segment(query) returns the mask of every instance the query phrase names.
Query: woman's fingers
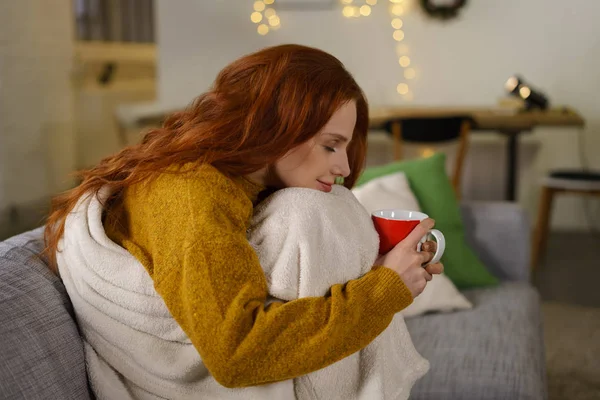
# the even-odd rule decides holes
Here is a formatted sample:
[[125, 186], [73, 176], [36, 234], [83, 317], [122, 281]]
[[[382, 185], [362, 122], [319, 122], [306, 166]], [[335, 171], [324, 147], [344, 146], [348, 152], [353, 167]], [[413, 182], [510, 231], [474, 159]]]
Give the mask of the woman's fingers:
[[421, 264], [423, 265], [429, 262], [433, 259], [435, 253], [427, 251], [422, 251], [418, 253], [418, 254], [421, 259]]
[[437, 263], [433, 264], [430, 264], [425, 267], [425, 270], [430, 274], [439, 274], [443, 273], [444, 269], [444, 267], [442, 263]]
[[421, 248], [423, 252], [424, 251], [434, 253], [436, 252], [437, 248], [437, 243], [434, 241], [427, 241], [423, 243]]
[[416, 247], [421, 240], [435, 225], [435, 221], [430, 218], [426, 218], [417, 225], [401, 243], [407, 246], [412, 248], [416, 248]]
[[432, 280], [432, 275], [425, 270], [424, 271], [424, 276], [426, 280], [427, 282], [428, 280], [428, 282]]

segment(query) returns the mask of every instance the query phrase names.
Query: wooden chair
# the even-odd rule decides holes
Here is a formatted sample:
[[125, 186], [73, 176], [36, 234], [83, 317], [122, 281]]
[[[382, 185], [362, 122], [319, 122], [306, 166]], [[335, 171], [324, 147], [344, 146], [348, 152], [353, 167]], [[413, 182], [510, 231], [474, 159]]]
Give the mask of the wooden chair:
[[471, 120], [466, 117], [454, 116], [456, 117], [426, 118], [409, 118], [389, 121], [386, 125], [386, 129], [391, 132], [394, 142], [394, 159], [399, 160], [402, 158], [403, 142], [426, 143], [440, 143], [458, 140], [458, 149], [452, 174], [452, 184], [455, 190], [456, 195], [460, 200], [461, 188], [461, 180], [464, 163], [468, 147], [468, 138], [471, 127]]
[[531, 265], [532, 270], [538, 266], [541, 256], [545, 249], [551, 218], [551, 213], [554, 197], [558, 194], [573, 194], [590, 196], [600, 196], [600, 173], [596, 173], [584, 171], [553, 171], [543, 182], [542, 191], [540, 197], [538, 215], [533, 237]]

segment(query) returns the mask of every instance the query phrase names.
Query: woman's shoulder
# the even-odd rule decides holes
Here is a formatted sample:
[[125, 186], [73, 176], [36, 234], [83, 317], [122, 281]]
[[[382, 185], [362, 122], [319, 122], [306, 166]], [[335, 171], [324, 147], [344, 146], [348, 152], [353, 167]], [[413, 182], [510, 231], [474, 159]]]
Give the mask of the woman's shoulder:
[[182, 166], [173, 166], [158, 175], [155, 179], [136, 185], [128, 190], [126, 196], [130, 202], [160, 205], [162, 209], [169, 208], [181, 209], [186, 208], [190, 210], [232, 206], [237, 209], [252, 209], [252, 203], [244, 194], [244, 190], [234, 179], [230, 178], [213, 166], [209, 165], [198, 165], [189, 163]]
[[217, 199], [221, 198], [225, 195], [239, 195], [239, 187], [234, 180], [224, 174], [212, 165], [204, 164], [187, 163], [181, 166], [175, 166], [171, 167], [159, 174], [155, 180], [151, 181], [149, 185], [144, 185], [154, 195], [162, 195], [166, 192], [180, 197], [203, 198], [211, 197]]
[[134, 186], [128, 189], [124, 199], [126, 207], [132, 218], [155, 223], [162, 221], [167, 225], [193, 236], [201, 231], [212, 230], [210, 226], [221, 222], [225, 224], [233, 223], [241, 229], [252, 214], [252, 202], [245, 196], [244, 192], [234, 180], [228, 177], [213, 166], [207, 165], [186, 165], [167, 169], [154, 179]]

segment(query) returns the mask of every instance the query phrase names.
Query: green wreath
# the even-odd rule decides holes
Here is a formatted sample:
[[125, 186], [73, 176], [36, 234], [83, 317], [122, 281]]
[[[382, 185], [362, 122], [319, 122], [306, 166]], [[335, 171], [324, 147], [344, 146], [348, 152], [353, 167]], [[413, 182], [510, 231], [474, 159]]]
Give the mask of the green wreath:
[[437, 5], [435, 0], [420, 0], [421, 7], [429, 17], [445, 20], [456, 18], [458, 15], [459, 10], [465, 6], [468, 0], [453, 0], [452, 4], [444, 5]]

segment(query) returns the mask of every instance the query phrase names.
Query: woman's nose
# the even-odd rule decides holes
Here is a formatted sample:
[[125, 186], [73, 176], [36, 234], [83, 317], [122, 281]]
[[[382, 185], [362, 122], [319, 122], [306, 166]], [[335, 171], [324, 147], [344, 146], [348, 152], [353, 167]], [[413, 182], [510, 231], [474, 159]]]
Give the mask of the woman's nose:
[[350, 170], [348, 158], [346, 153], [344, 152], [342, 155], [336, 162], [333, 169], [332, 168], [332, 173], [335, 175], [341, 176], [345, 178], [346, 177], [350, 175], [351, 170]]

